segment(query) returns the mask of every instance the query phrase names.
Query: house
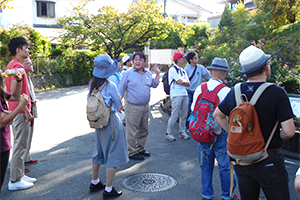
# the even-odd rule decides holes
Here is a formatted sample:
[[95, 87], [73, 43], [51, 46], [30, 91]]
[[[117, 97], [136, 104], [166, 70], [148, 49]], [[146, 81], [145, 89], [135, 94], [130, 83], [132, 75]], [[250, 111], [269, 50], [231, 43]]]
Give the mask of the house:
[[[217, 11], [212, 15], [207, 18], [208, 23], [210, 23], [211, 27], [214, 28], [218, 28], [218, 25], [220, 21], [221, 17], [222, 14], [225, 8], [226, 3], [227, 1], [230, 5], [232, 10], [236, 9], [239, 1], [241, 0], [219, 0], [215, 3], [217, 3], [220, 9]], [[248, 0], [242, 0], [242, 2], [246, 5], [244, 6], [250, 10], [256, 9], [258, 7], [252, 2], [254, 1]]]
[[[66, 15], [71, 15], [72, 9], [75, 4], [79, 1], [77, 0], [13, 0], [11, 3], [14, 9], [5, 9], [0, 12], [0, 26], [3, 28], [11, 28], [15, 24], [26, 24], [33, 28], [37, 31], [46, 36], [50, 39], [52, 44], [58, 42], [54, 39], [59, 36], [59, 32], [61, 31], [61, 26], [57, 25], [57, 19]], [[101, 7], [95, 1], [89, 1], [89, 12], [94, 12]]]
[[[77, 4], [78, 0], [13, 0], [11, 3], [14, 9], [6, 9], [0, 10], [0, 26], [3, 28], [11, 28], [15, 24], [26, 24], [35, 29], [35, 30], [48, 37], [53, 45], [57, 43], [56, 37], [58, 37], [62, 27], [57, 24], [57, 19], [64, 16], [68, 16], [72, 14], [73, 7]], [[164, 5], [164, 9], [167, 15], [180, 22], [186, 25], [192, 24], [197, 20], [206, 21], [208, 16], [212, 14], [212, 12], [186, 0], [158, 0], [155, 2], [159, 5]], [[100, 0], [90, 0], [87, 6], [88, 12], [92, 13], [96, 13], [96, 11], [102, 7], [105, 2]], [[135, 0], [131, 1], [135, 3]]]
[[168, 17], [172, 17], [175, 21], [178, 21], [185, 25], [189, 25], [193, 24], [196, 20], [203, 21], [207, 21], [208, 16], [209, 16], [214, 13], [206, 9], [187, 0], [157, 0], [155, 4], [163, 6], [164, 10], [164, 12]]

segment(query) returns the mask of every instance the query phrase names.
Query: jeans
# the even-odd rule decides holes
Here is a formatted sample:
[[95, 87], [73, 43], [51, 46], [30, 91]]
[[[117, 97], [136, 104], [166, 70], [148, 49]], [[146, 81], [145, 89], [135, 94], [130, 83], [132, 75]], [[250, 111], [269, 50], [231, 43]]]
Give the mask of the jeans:
[[188, 109], [188, 111], [186, 123], [186, 129], [189, 130], [189, 118], [192, 113], [191, 112], [191, 105], [193, 101], [193, 98], [194, 92], [191, 92], [187, 91], [189, 100]]
[[[212, 179], [214, 166], [214, 162], [215, 158], [217, 159], [220, 177], [222, 191], [221, 196], [224, 199], [231, 199], [230, 194], [230, 161], [228, 156], [226, 147], [227, 143], [227, 139], [228, 133], [226, 132], [222, 132], [219, 137], [215, 143], [198, 143], [198, 152], [201, 171], [202, 190], [201, 194], [203, 198], [211, 199], [214, 198], [214, 193], [212, 183]], [[236, 182], [234, 179], [234, 188], [236, 184]]]
[[237, 175], [238, 179], [239, 188], [241, 197], [242, 200], [259, 200], [260, 189], [261, 187], [267, 199], [276, 200], [290, 200], [290, 195], [288, 185], [288, 174], [285, 167], [283, 153], [275, 155], [271, 155], [266, 159], [256, 164], [245, 166], [235, 165], [234, 169]]

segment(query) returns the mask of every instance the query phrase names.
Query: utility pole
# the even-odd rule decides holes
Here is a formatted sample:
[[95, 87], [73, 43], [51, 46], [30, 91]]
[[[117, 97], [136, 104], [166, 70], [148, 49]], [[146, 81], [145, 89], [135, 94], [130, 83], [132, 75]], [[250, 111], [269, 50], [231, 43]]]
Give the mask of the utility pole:
[[166, 18], [166, 0], [164, 0], [164, 18]]

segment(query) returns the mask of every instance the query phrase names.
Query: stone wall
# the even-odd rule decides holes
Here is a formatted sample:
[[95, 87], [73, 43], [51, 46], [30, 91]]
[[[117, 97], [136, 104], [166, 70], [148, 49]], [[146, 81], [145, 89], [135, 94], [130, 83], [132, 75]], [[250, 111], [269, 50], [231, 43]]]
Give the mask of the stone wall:
[[33, 83], [35, 89], [41, 89], [53, 86], [53, 85], [56, 87], [62, 87], [70, 85], [72, 85], [72, 78], [71, 74], [65, 74], [61, 75], [53, 74], [52, 76], [48, 75], [41, 75], [31, 76], [31, 79]]

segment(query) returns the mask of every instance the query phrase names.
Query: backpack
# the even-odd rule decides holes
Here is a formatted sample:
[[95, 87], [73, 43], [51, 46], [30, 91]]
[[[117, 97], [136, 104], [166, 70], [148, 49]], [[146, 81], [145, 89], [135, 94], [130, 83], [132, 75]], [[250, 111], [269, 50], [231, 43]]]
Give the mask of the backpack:
[[89, 122], [91, 128], [102, 128], [107, 126], [109, 121], [110, 113], [111, 109], [107, 107], [105, 103], [102, 95], [100, 92], [107, 83], [109, 81], [105, 81], [98, 89], [93, 89], [93, 90], [89, 97], [86, 108], [87, 118]]
[[[169, 85], [168, 77], [169, 75], [169, 70], [166, 72], [165, 72], [162, 78], [162, 79], [164, 90], [167, 95], [170, 95], [170, 88], [171, 84], [176, 80], [173, 79]], [[178, 68], [173, 66], [176, 70], [177, 74], [179, 69]]]
[[221, 126], [217, 122], [213, 117], [213, 113], [218, 105], [219, 103], [219, 98], [217, 94], [223, 87], [227, 87], [223, 84], [220, 84], [211, 91], [207, 87], [207, 82], [201, 84], [201, 89], [202, 93], [198, 96], [194, 108], [191, 119], [191, 122], [189, 126], [189, 130], [192, 136], [196, 141], [200, 142], [211, 143], [216, 141], [222, 130]]
[[265, 142], [260, 126], [258, 116], [254, 106], [261, 95], [267, 87], [273, 85], [273, 83], [263, 83], [255, 92], [249, 102], [245, 94], [241, 94], [241, 84], [239, 83], [234, 87], [236, 103], [237, 106], [232, 110], [229, 116], [229, 130], [227, 142], [227, 148], [228, 154], [233, 160], [233, 164], [244, 165], [249, 165], [258, 162], [267, 158], [268, 157], [267, 148], [273, 136], [279, 122], [277, 121], [267, 142]]

